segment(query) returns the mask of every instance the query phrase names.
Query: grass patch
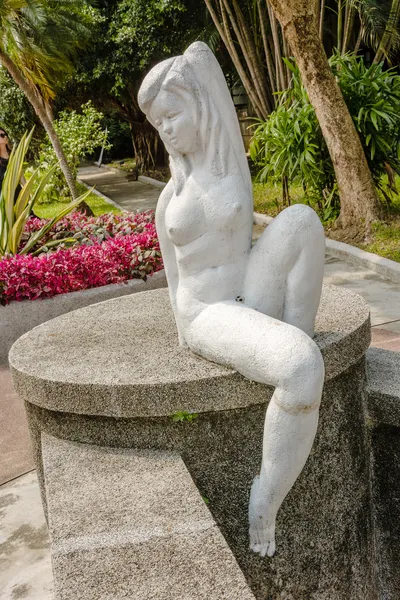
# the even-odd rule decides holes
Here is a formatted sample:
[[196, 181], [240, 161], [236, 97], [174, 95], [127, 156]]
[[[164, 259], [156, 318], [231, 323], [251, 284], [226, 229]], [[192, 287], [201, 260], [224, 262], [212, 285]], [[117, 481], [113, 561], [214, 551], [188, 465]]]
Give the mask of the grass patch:
[[400, 262], [400, 217], [397, 217], [388, 222], [381, 221], [377, 222], [372, 225], [371, 239], [366, 243], [359, 246], [361, 248], [367, 251], [395, 261]]
[[[103, 198], [98, 196], [92, 192], [86, 200], [86, 202], [92, 210], [95, 216], [99, 216], [107, 213], [122, 214], [121, 210], [117, 208], [112, 204], [108, 202]], [[65, 207], [68, 202], [54, 202], [38, 204], [34, 207], [34, 213], [37, 217], [42, 218], [50, 219], [57, 215], [59, 211]], [[78, 182], [77, 187], [79, 193], [82, 194], [88, 189]]]
[[[274, 217], [286, 207], [283, 205], [281, 185], [270, 184], [253, 182], [254, 211], [264, 214], [267, 214]], [[290, 188], [290, 192], [291, 202], [294, 204], [299, 203], [306, 204], [310, 204], [310, 200], [306, 195], [301, 185], [292, 185]]]

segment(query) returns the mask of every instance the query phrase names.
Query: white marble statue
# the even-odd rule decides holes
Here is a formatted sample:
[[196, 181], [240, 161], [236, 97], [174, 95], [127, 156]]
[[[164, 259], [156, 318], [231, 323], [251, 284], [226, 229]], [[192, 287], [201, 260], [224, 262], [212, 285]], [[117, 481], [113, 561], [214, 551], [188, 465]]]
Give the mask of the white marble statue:
[[249, 379], [274, 386], [275, 390], [266, 412], [261, 469], [251, 488], [249, 512], [250, 548], [262, 556], [273, 556], [275, 549], [275, 523], [278, 510], [302, 470], [310, 452], [317, 429], [319, 408], [324, 380], [324, 365], [319, 349], [312, 339], [316, 314], [321, 294], [324, 260], [324, 231], [316, 213], [305, 205], [295, 205], [281, 212], [268, 227], [252, 249], [252, 201], [251, 180], [236, 113], [222, 72], [213, 54], [205, 44], [196, 42], [181, 56], [163, 61], [152, 69], [144, 80], [139, 93], [139, 104], [151, 123], [157, 128], [169, 154], [172, 177], [159, 198], [156, 213], [156, 226], [161, 246], [180, 343], [206, 359], [233, 368]]

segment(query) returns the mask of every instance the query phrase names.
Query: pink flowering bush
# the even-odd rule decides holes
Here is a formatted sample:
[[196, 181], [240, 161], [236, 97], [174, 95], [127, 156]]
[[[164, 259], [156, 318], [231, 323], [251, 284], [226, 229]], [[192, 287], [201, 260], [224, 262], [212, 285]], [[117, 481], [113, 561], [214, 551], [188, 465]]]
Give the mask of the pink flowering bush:
[[[88, 218], [78, 213], [73, 213], [56, 224], [45, 243], [49, 242], [60, 234], [64, 237], [77, 236], [77, 244], [67, 248], [59, 247], [53, 251], [44, 251], [35, 256], [30, 254], [24, 255], [7, 256], [0, 261], [0, 300], [1, 304], [28, 299], [48, 298], [58, 294], [123, 282], [135, 278], [145, 279], [153, 273], [163, 268], [159, 245], [154, 223], [154, 213], [143, 213], [124, 215], [106, 215]], [[27, 223], [26, 236], [40, 228], [44, 221], [36, 218], [30, 218]]]
[[[46, 244], [55, 240], [74, 237], [76, 238], [76, 243], [89, 245], [103, 241], [112, 237], [127, 235], [149, 231], [154, 231], [154, 212], [150, 211], [141, 213], [125, 213], [121, 215], [111, 214], [106, 214], [96, 217], [88, 217], [82, 213], [74, 211], [55, 224], [46, 237], [41, 239], [40, 245], [33, 249], [34, 252], [40, 251], [40, 247], [46, 248]], [[23, 238], [24, 242], [33, 233], [41, 229], [47, 223], [47, 219], [40, 219], [36, 217], [30, 217], [27, 221], [24, 232]]]

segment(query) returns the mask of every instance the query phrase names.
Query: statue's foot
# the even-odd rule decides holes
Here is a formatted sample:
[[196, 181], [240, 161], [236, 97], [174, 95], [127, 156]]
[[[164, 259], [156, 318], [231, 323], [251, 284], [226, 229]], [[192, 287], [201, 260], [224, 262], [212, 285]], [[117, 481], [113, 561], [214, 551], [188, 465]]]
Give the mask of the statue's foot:
[[251, 488], [249, 506], [249, 527], [250, 549], [255, 552], [260, 554], [261, 557], [272, 557], [275, 553], [275, 524], [276, 514], [270, 515], [271, 511], [268, 505], [267, 495], [260, 489], [260, 479], [257, 475], [254, 480]]

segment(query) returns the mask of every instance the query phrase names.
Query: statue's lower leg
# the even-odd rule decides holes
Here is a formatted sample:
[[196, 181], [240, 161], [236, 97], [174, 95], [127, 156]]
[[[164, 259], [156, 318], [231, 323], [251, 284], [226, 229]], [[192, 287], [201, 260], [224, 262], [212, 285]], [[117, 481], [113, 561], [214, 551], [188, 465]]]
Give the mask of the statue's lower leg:
[[314, 396], [314, 402], [310, 396], [310, 407], [295, 407], [290, 412], [278, 405], [274, 398], [277, 393], [283, 401], [286, 392], [276, 390], [268, 408], [264, 427], [263, 456], [260, 475], [255, 478], [251, 489], [249, 507], [249, 526], [250, 548], [262, 556], [273, 556], [275, 552], [275, 524], [278, 511], [283, 501], [301, 472], [310, 453], [317, 429], [318, 419], [319, 398]]

